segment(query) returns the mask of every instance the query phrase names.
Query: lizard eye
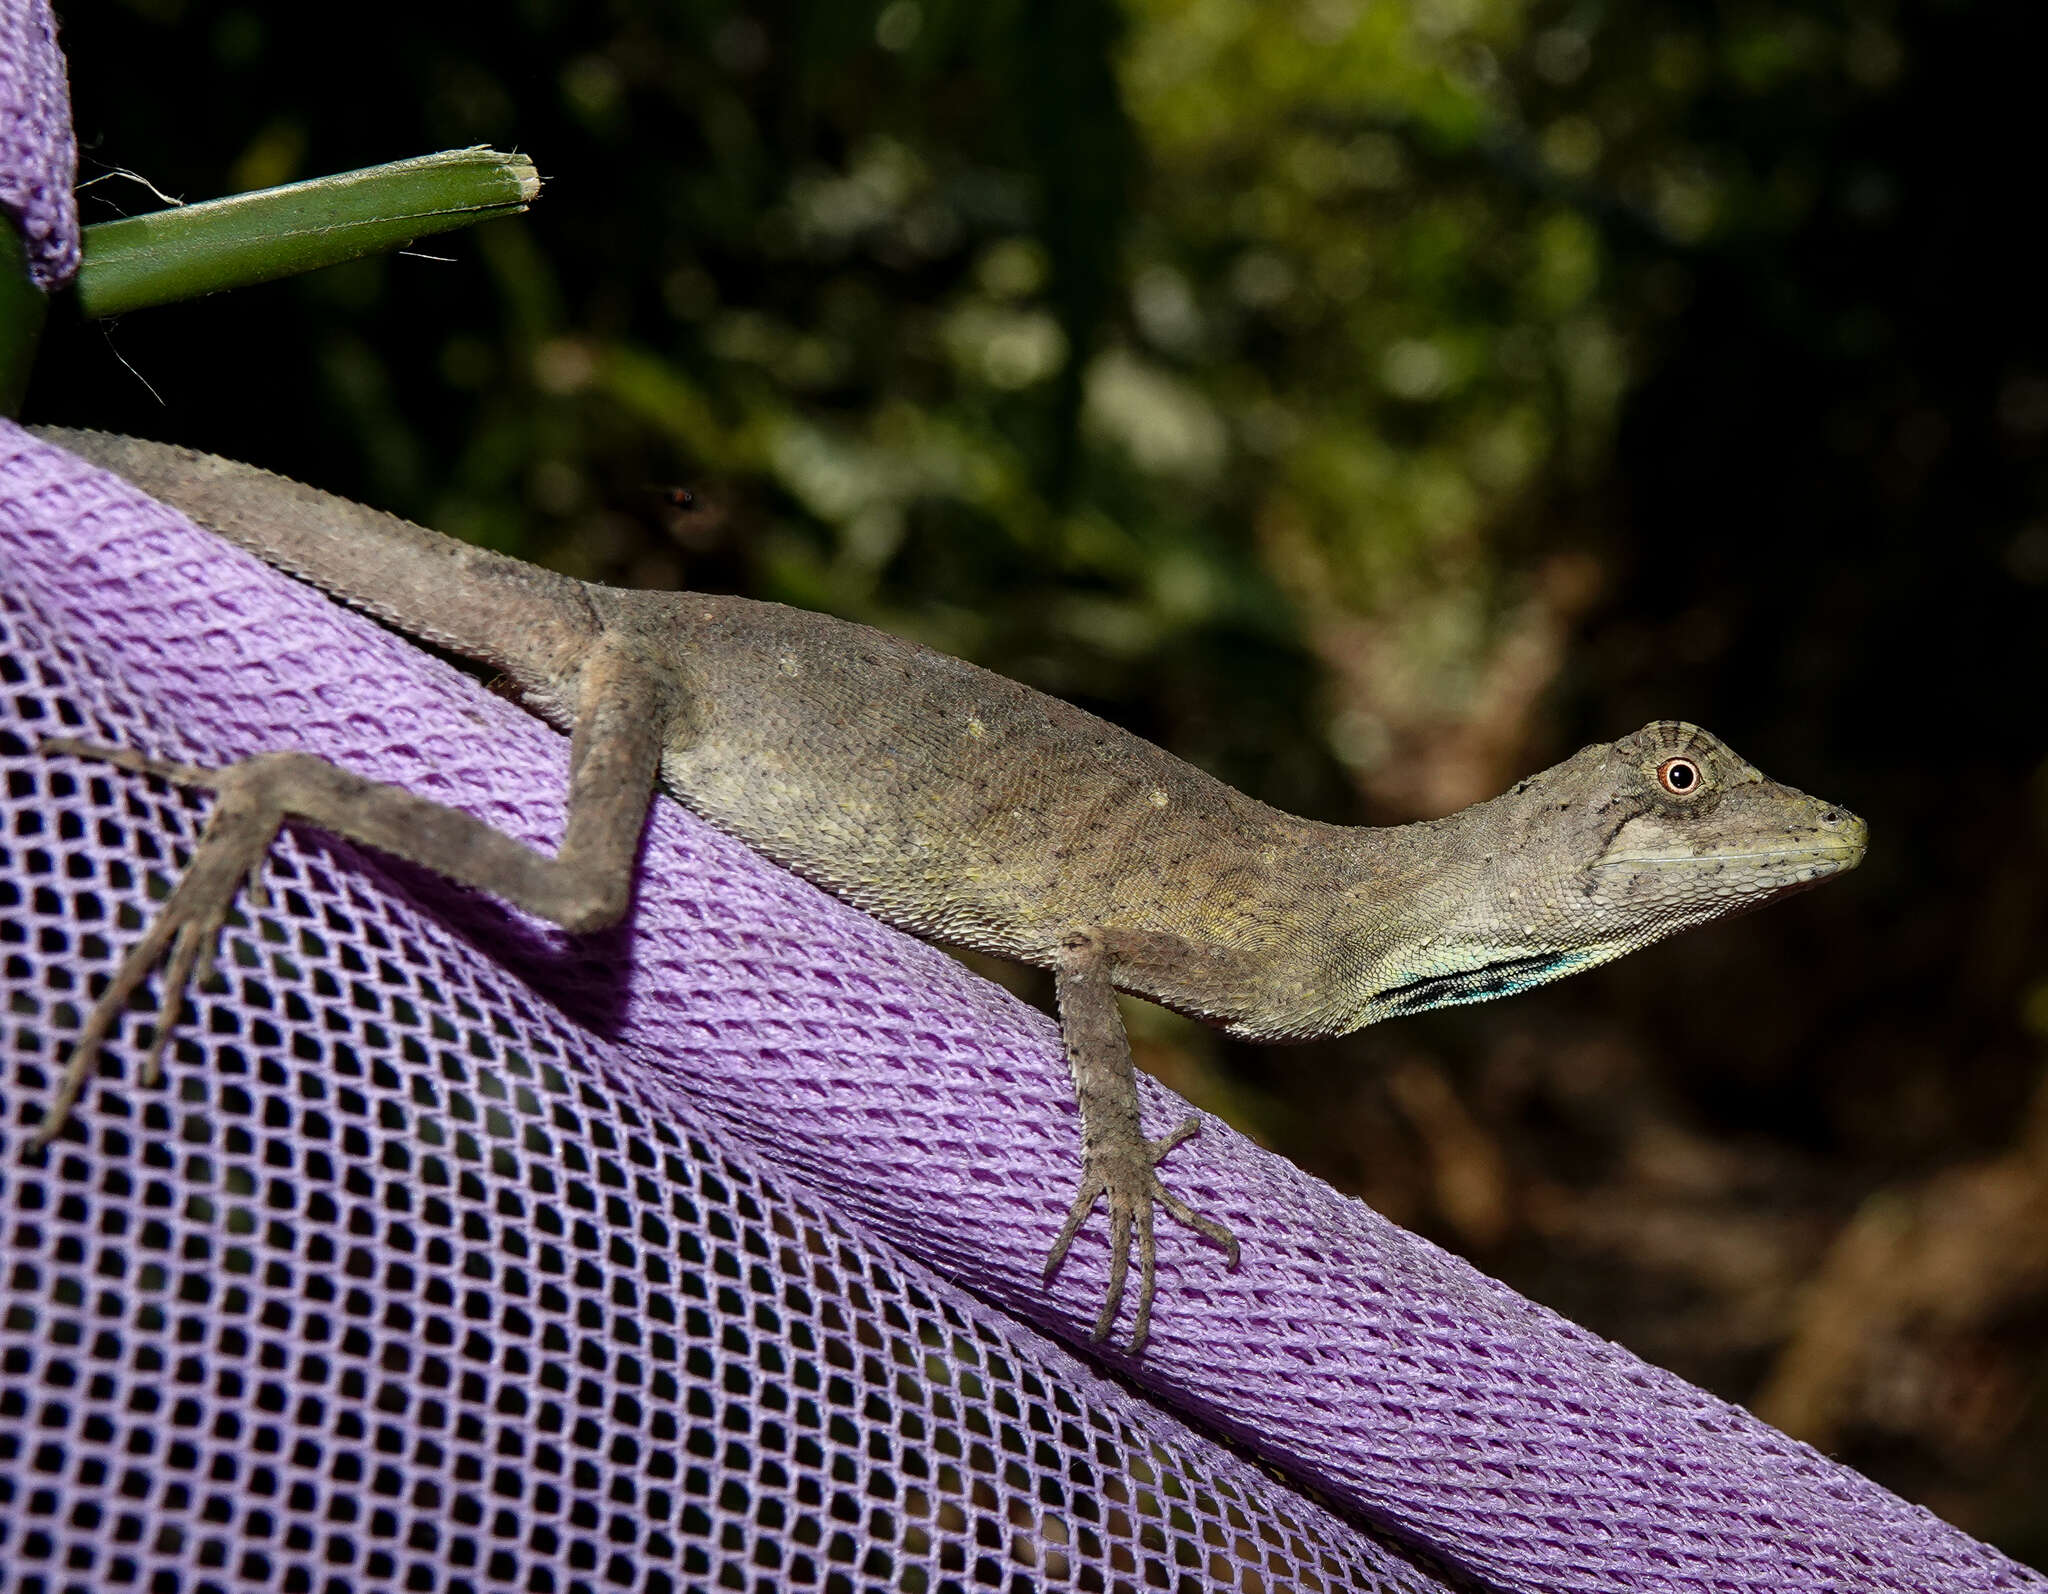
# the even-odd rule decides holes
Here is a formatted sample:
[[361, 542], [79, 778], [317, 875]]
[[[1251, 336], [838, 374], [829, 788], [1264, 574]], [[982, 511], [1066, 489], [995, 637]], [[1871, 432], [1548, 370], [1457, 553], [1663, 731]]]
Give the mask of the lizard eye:
[[1663, 761], [1658, 767], [1657, 774], [1660, 784], [1667, 792], [1680, 797], [1688, 797], [1696, 793], [1704, 782], [1702, 771], [1694, 760], [1683, 756], [1674, 756]]

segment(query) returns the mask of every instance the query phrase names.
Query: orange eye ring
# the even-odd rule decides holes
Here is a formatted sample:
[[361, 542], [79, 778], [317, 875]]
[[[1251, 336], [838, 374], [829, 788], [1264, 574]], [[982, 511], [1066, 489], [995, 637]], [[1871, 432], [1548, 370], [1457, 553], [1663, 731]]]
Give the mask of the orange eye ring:
[[1695, 796], [1705, 783], [1705, 776], [1699, 765], [1691, 758], [1680, 755], [1665, 759], [1658, 767], [1657, 776], [1660, 784], [1667, 793], [1683, 798]]

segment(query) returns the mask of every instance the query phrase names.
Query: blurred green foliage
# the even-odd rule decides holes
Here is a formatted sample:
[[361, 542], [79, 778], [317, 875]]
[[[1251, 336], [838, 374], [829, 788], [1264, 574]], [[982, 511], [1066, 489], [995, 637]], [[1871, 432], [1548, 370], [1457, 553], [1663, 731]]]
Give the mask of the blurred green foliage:
[[[2017, 1553], [2048, 1559], [2048, 1199], [1872, 1269], [1847, 1267], [1864, 1202], [1940, 1204], [1962, 1170], [2048, 1191], [2026, 1123], [2047, 1038], [2048, 319], [2030, 236], [2044, 11], [2013, 0], [1055, 0], [445, 5], [300, 12], [207, 0], [75, 0], [60, 6], [89, 178], [120, 167], [195, 198], [472, 142], [528, 150], [550, 183], [533, 215], [402, 256], [96, 328], [52, 323], [30, 415], [200, 443], [601, 580], [741, 589], [882, 623], [1088, 704], [1269, 800], [1331, 819], [1388, 820], [1463, 805], [1586, 741], [1668, 714], [1707, 722], [1765, 768], [1870, 816], [1873, 861], [1841, 886], [1530, 997], [1289, 1052], [1232, 1047], [1158, 1016], [1139, 1018], [1144, 1061], [1301, 1161], [1603, 1331], [1783, 1420]], [[1946, 1316], [1855, 1279], [1905, 1275], [1931, 1255], [1986, 1258]], [[156, 202], [117, 176], [86, 190], [88, 219]], [[677, 482], [706, 507], [677, 514], [657, 489]]]

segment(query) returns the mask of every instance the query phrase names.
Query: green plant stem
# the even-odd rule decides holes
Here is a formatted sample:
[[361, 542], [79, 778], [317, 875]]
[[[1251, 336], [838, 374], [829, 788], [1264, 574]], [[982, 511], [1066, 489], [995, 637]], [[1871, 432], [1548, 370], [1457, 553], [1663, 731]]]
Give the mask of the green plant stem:
[[29, 275], [25, 244], [11, 218], [0, 214], [0, 416], [16, 417], [26, 388], [46, 310], [46, 300]]
[[528, 157], [478, 147], [441, 153], [90, 226], [83, 233], [83, 255], [75, 286], [79, 312], [89, 318], [110, 316], [298, 273], [403, 246], [414, 239], [525, 210], [540, 190], [540, 179]]

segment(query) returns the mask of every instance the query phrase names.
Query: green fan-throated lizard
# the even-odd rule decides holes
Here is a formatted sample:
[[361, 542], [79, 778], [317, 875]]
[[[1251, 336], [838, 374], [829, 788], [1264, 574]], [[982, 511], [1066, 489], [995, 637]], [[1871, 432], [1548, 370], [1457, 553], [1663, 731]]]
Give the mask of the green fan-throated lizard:
[[1131, 1348], [1142, 1347], [1153, 1302], [1155, 1203], [1237, 1257], [1236, 1239], [1164, 1187], [1156, 1166], [1200, 1121], [1146, 1139], [1116, 990], [1128, 991], [1260, 1041], [1337, 1036], [1390, 1016], [1512, 994], [1854, 867], [1866, 847], [1860, 818], [1768, 779], [1705, 730], [1666, 720], [1575, 756], [1451, 817], [1387, 828], [1347, 828], [1295, 817], [1258, 802], [1115, 726], [994, 673], [858, 624], [740, 597], [609, 589], [528, 565], [242, 464], [110, 434], [43, 429], [40, 435], [113, 472], [239, 546], [409, 634], [500, 670], [529, 709], [572, 735], [566, 834], [551, 858], [463, 813], [293, 751], [271, 752], [211, 771], [62, 739], [43, 746], [214, 790], [218, 799], [180, 885], [89, 1012], [38, 1142], [58, 1132], [130, 996], [168, 950], [158, 1029], [141, 1077], [150, 1082], [194, 971], [204, 980], [229, 906], [286, 819], [306, 822], [484, 889], [574, 933], [615, 924], [629, 909], [637, 845], [657, 783], [710, 823], [862, 910], [920, 936], [1050, 970], [1082, 1122], [1082, 1185], [1045, 1264], [1049, 1281], [1099, 1197], [1109, 1201], [1112, 1275], [1093, 1335], [1107, 1337], [1123, 1298], [1134, 1245], [1140, 1280]]

